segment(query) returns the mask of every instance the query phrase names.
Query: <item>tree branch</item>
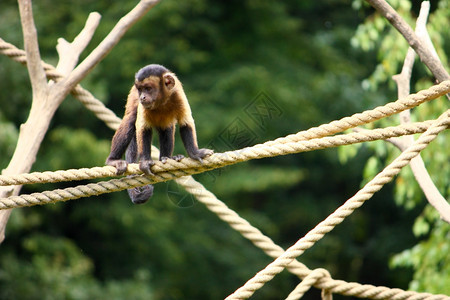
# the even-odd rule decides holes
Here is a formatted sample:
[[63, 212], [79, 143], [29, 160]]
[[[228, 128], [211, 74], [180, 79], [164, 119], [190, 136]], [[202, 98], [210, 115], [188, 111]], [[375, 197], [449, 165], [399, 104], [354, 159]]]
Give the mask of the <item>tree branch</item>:
[[[21, 125], [17, 146], [8, 166], [2, 173], [6, 175], [29, 172], [36, 158], [37, 153], [55, 112], [67, 95], [76, 85], [100, 60], [106, 56], [130, 27], [152, 7], [160, 1], [154, 0], [141, 0], [139, 4], [123, 18], [119, 22], [98, 47], [65, 79], [49, 86], [40, 58], [36, 29], [33, 19], [31, 0], [18, 0], [24, 36], [24, 42], [27, 55], [27, 65], [33, 90], [33, 101], [27, 121]], [[0, 243], [4, 240], [6, 224], [11, 211], [5, 210], [0, 212]], [[10, 189], [0, 189], [0, 199], [11, 193]], [[13, 194], [16, 195], [20, 192], [21, 186], [15, 186]]]
[[409, 25], [401, 17], [386, 1], [382, 0], [365, 0], [368, 2], [391, 23], [404, 37], [408, 43], [415, 51], [418, 55], [423, 63], [426, 65], [436, 78], [437, 80], [441, 82], [445, 80], [449, 80], [450, 76], [437, 58], [433, 55], [432, 51], [428, 48], [422, 43]]
[[[421, 154], [411, 160], [410, 165], [414, 175], [426, 198], [431, 205], [439, 212], [442, 219], [450, 224], [450, 206], [434, 184], [430, 176], [420, 155]], [[398, 97], [401, 98], [407, 97], [410, 93], [410, 82], [413, 64], [414, 64], [415, 54], [413, 49], [409, 48], [400, 74], [393, 76], [393, 80], [398, 84]], [[423, 41], [427, 40], [426, 38], [422, 39], [423, 36], [427, 36], [429, 41], [427, 42], [423, 42], [429, 50], [435, 54], [438, 61], [440, 62], [429, 37], [426, 28], [426, 24], [430, 6], [428, 1], [424, 1], [422, 4], [419, 16], [416, 22], [416, 32], [418, 33]], [[405, 136], [401, 138], [390, 139], [389, 141], [403, 151], [415, 142], [413, 136]], [[400, 113], [400, 124], [410, 123], [410, 110], [406, 110]]]
[[30, 78], [32, 89], [34, 99], [34, 97], [42, 99], [48, 92], [46, 83], [47, 79], [43, 68], [42, 68], [36, 28], [33, 17], [31, 0], [20, 0], [18, 1], [24, 40], [24, 46], [27, 56], [28, 65], [27, 66]]
[[99, 24], [101, 17], [100, 13], [95, 12], [91, 12], [86, 22], [85, 26], [72, 43], [67, 42], [64, 38], [59, 38], [58, 43], [56, 47], [59, 57], [59, 61], [56, 69], [62, 74], [66, 76], [74, 69], [78, 62], [79, 57], [82, 52], [86, 47], [91, 40], [94, 33]]
[[[33, 163], [41, 141], [46, 131], [38, 131], [41, 125], [49, 124], [50, 119], [46, 123], [47, 112], [49, 90], [44, 69], [41, 64], [37, 33], [33, 17], [31, 0], [19, 0], [18, 2], [24, 40], [24, 44], [27, 58], [27, 64], [32, 90], [32, 103], [30, 113], [26, 123], [21, 126], [18, 140], [15, 152], [7, 168], [1, 174], [15, 174], [29, 171]], [[12, 210], [0, 211], [0, 244], [4, 239], [6, 225]], [[15, 194], [16, 195], [20, 192], [21, 186], [14, 186], [13, 190], [9, 189], [0, 189], [0, 196]]]
[[116, 45], [131, 26], [133, 25], [160, 1], [158, 0], [141, 0], [128, 14], [121, 18], [117, 24], [105, 38], [90, 54], [68, 77], [67, 79], [63, 81], [64, 86], [67, 93], [87, 75], [112, 49]]

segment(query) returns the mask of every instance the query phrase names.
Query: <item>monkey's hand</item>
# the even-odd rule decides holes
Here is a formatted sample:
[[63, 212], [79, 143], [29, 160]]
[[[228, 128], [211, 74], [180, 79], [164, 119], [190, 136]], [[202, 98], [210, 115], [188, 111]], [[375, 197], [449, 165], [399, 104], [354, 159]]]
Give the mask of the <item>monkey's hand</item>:
[[166, 163], [168, 159], [173, 159], [177, 161], [177, 162], [181, 161], [184, 157], [184, 155], [183, 155], [179, 154], [181, 155], [177, 155], [170, 157], [163, 156], [159, 158], [162, 163]]
[[117, 175], [121, 175], [127, 171], [127, 168], [128, 164], [125, 160], [115, 159], [109, 159], [109, 157], [106, 161], [106, 165], [112, 166], [116, 168], [117, 170]]
[[139, 166], [140, 170], [146, 174], [147, 175], [153, 175], [153, 174], [149, 168], [155, 164], [153, 160], [140, 160], [139, 162]]
[[195, 152], [190, 154], [190, 156], [191, 158], [199, 161], [202, 163], [202, 159], [213, 154], [214, 152], [213, 150], [204, 148], [200, 148], [202, 149], [197, 149], [199, 150]]

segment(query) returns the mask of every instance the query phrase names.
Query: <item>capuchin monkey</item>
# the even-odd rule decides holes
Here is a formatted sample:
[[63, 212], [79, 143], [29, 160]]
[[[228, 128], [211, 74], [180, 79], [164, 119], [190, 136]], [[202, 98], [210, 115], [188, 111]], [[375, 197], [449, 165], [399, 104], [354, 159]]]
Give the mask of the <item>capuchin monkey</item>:
[[[105, 164], [116, 167], [118, 176], [127, 170], [128, 163], [134, 163], [139, 162], [139, 168], [146, 174], [152, 174], [150, 168], [154, 163], [151, 157], [151, 145], [153, 129], [158, 132], [160, 147], [160, 160], [164, 163], [169, 159], [181, 160], [185, 156], [181, 155], [173, 156], [175, 126], [178, 122], [180, 129], [180, 134], [187, 153], [190, 157], [201, 162], [204, 157], [214, 154], [213, 150], [198, 148], [194, 121], [189, 104], [181, 83], [176, 75], [161, 65], [151, 64], [140, 69], [135, 76], [135, 82], [128, 95], [124, 117], [119, 127], [113, 136], [110, 154]], [[153, 185], [129, 189], [128, 193], [133, 203], [138, 204], [144, 203], [153, 195]], [[125, 151], [125, 160], [121, 159]]]

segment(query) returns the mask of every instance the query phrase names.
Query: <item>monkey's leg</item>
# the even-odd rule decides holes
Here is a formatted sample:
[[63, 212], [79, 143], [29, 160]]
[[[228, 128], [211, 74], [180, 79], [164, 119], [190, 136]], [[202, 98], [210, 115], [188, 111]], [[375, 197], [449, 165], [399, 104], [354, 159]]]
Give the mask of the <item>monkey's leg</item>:
[[[129, 196], [134, 204], [142, 204], [148, 201], [153, 194], [154, 189], [153, 185], [145, 185], [147, 186], [133, 188], [127, 190]], [[136, 137], [134, 136], [131, 141], [126, 151], [125, 156], [128, 163], [137, 163], [137, 148]]]
[[174, 138], [175, 126], [173, 125], [168, 128], [162, 129], [163, 128], [158, 128], [159, 139], [160, 145], [160, 161], [164, 163], [170, 158], [179, 161], [185, 156], [181, 155], [172, 156], [173, 151], [174, 147]]
[[187, 124], [187, 125], [180, 126], [180, 134], [184, 145], [187, 152], [189, 156], [190, 157], [197, 160], [201, 162], [204, 157], [211, 155], [215, 152], [214, 151], [206, 148], [199, 149], [197, 143], [195, 129], [192, 125]]
[[[142, 204], [148, 201], [153, 194], [154, 189], [153, 185], [145, 185], [147, 186], [133, 188], [127, 190], [129, 196], [134, 204]], [[125, 157], [128, 163], [136, 163], [138, 160], [138, 158], [136, 136], [133, 137], [126, 151]]]
[[137, 161], [137, 147], [136, 136], [133, 136], [129, 144], [127, 150], [126, 148], [125, 158], [127, 162], [128, 163], [136, 163]]
[[124, 118], [118, 129], [114, 135], [112, 141], [110, 154], [107, 159], [106, 162], [107, 165], [114, 166], [117, 170], [118, 175], [122, 174], [126, 171], [127, 167], [127, 163], [122, 157], [131, 141], [135, 136], [135, 132], [136, 132], [134, 123], [136, 118]]
[[151, 150], [152, 132], [152, 128], [142, 128], [137, 130], [137, 143], [139, 162], [139, 167], [141, 171], [148, 175], [152, 174], [150, 168], [154, 163], [151, 157]]

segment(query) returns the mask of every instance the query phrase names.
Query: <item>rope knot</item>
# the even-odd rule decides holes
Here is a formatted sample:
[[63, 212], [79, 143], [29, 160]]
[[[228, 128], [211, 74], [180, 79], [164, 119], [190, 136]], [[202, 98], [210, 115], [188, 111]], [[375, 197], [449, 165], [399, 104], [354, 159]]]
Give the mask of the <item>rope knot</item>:
[[[314, 285], [319, 281], [325, 279], [331, 279], [331, 275], [327, 270], [322, 268], [317, 268], [319, 269], [312, 270], [311, 273], [306, 276], [288, 296], [285, 300], [295, 300], [299, 299]], [[323, 289], [321, 295], [323, 300], [332, 300], [332, 294], [329, 290]]]

